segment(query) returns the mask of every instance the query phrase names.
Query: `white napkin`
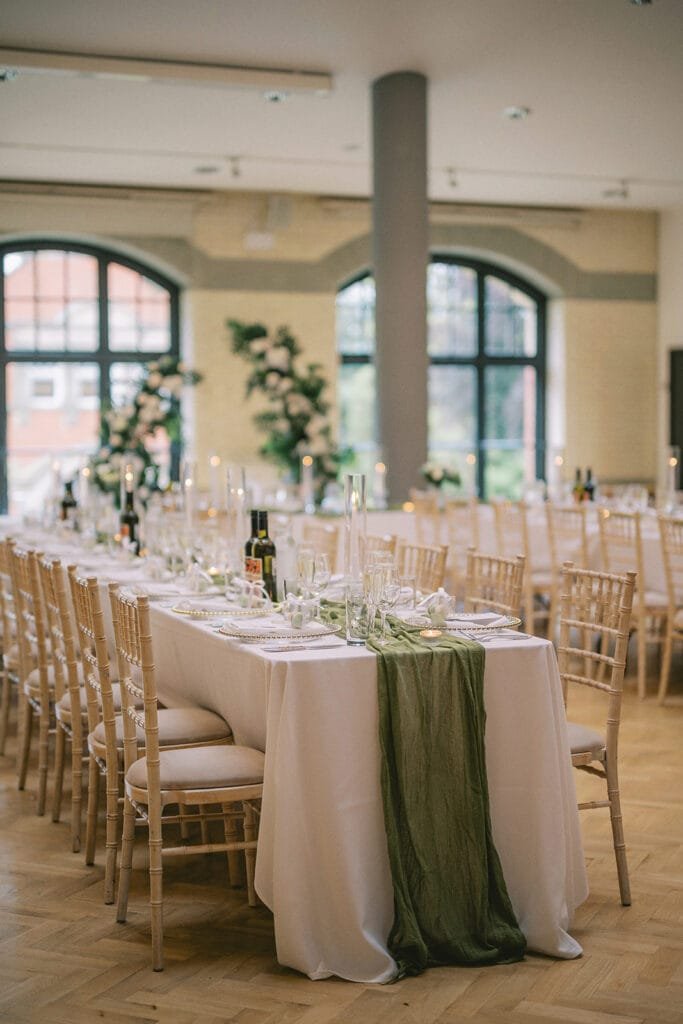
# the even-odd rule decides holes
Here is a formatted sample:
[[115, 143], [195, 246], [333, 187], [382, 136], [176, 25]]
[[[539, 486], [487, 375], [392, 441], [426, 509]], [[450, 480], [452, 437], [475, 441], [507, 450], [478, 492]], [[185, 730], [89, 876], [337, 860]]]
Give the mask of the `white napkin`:
[[480, 626], [495, 627], [504, 625], [509, 621], [507, 617], [494, 612], [481, 612], [477, 613], [460, 613], [447, 619], [447, 624], [449, 628], [461, 628], [466, 629], [473, 626]]

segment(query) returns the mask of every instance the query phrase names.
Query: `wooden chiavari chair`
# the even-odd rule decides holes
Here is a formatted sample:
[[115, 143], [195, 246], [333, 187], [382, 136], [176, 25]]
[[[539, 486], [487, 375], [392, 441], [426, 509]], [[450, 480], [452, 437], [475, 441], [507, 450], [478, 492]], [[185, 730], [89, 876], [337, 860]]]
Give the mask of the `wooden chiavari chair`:
[[61, 810], [66, 744], [68, 739], [71, 749], [71, 835], [73, 852], [79, 852], [81, 845], [81, 812], [82, 798], [84, 706], [81, 695], [81, 684], [77, 654], [77, 648], [63, 567], [59, 560], [40, 559], [38, 565], [50, 642], [54, 680], [54, 706], [56, 730], [52, 821], [59, 821]]
[[515, 558], [506, 558], [478, 553], [471, 547], [467, 553], [467, 564], [464, 589], [464, 612], [495, 611], [501, 614], [516, 617], [520, 615], [525, 565], [524, 556], [519, 555]]
[[[631, 904], [630, 889], [621, 811], [618, 772], [618, 746], [622, 690], [636, 575], [633, 571], [618, 575], [574, 568], [571, 563], [565, 563], [561, 580], [560, 635], [558, 658], [565, 702], [571, 685], [587, 686], [607, 696], [606, 730], [604, 734], [572, 722], [567, 723], [572, 762], [575, 767], [603, 779], [607, 788], [607, 799], [579, 802], [579, 810], [609, 807], [621, 901], [626, 906]], [[600, 652], [596, 654], [591, 645], [573, 646], [572, 635], [582, 639], [596, 634], [600, 637]], [[598, 679], [607, 672], [607, 682]]]
[[[88, 728], [87, 744], [89, 768], [88, 773], [88, 800], [85, 861], [89, 866], [95, 862], [100, 778], [105, 780], [106, 802], [105, 868], [104, 903], [113, 903], [123, 786], [124, 706], [120, 682], [113, 685], [99, 584], [96, 577], [81, 578], [77, 574], [74, 566], [69, 566], [69, 579], [79, 635], [86, 688]], [[231, 738], [231, 731], [222, 718], [210, 711], [198, 708], [162, 709], [158, 714], [158, 742], [161, 747], [177, 749], [200, 745], [204, 747], [227, 744]]]
[[[248, 903], [255, 906], [254, 874], [258, 819], [263, 788], [264, 757], [261, 752], [248, 747], [228, 745], [170, 750], [159, 749], [159, 713], [147, 597], [128, 598], [110, 583], [110, 593], [123, 706], [125, 785], [124, 820], [117, 919], [121, 923], [126, 921], [136, 814], [148, 827], [149, 871], [153, 969], [163, 970], [163, 900], [162, 885], [163, 857], [200, 853], [245, 851]], [[198, 806], [203, 817], [221, 819], [224, 827], [225, 842], [203, 842], [199, 845], [165, 845], [164, 826], [181, 821], [179, 815], [165, 812], [172, 806]], [[236, 819], [242, 823], [244, 839], [237, 839], [234, 826]], [[210, 805], [220, 806], [220, 812], [208, 812]]]
[[549, 502], [545, 505], [546, 511], [551, 563], [552, 583], [549, 619], [548, 636], [552, 637], [559, 615], [560, 577], [564, 563], [570, 561], [582, 568], [589, 568], [588, 543], [586, 517], [586, 508], [585, 504], [559, 505]]
[[364, 561], [367, 556], [379, 552], [385, 552], [394, 557], [396, 552], [397, 542], [397, 536], [388, 534], [386, 535], [367, 535], [365, 539], [364, 548]]
[[0, 675], [2, 686], [0, 697], [0, 756], [4, 755], [9, 725], [12, 689], [18, 688], [19, 672], [19, 656], [16, 621], [10, 559], [10, 552], [14, 542], [10, 538], [0, 541], [0, 627], [2, 631], [2, 645]]
[[338, 548], [339, 544], [339, 526], [314, 520], [304, 520], [302, 527], [302, 540], [304, 544], [310, 546], [319, 554], [326, 554], [328, 559], [331, 573], [336, 572]]
[[631, 619], [631, 630], [636, 632], [638, 661], [637, 672], [638, 695], [641, 700], [645, 698], [647, 687], [647, 646], [654, 644], [661, 644], [666, 633], [669, 608], [667, 595], [644, 589], [646, 578], [642, 546], [640, 513], [604, 509], [599, 509], [599, 526], [602, 567], [605, 572], [623, 574], [630, 571], [637, 573], [637, 581]]
[[449, 550], [449, 575], [451, 582], [451, 588], [458, 597], [462, 596], [467, 569], [467, 553], [469, 548], [479, 549], [479, 533], [478, 500], [474, 498], [455, 498], [446, 500], [444, 507]]
[[410, 499], [414, 507], [415, 521], [415, 536], [417, 544], [435, 546], [441, 544], [441, 519], [439, 503], [439, 495], [437, 491], [423, 491], [410, 489]]
[[22, 707], [18, 761], [18, 789], [23, 790], [26, 784], [34, 719], [38, 718], [39, 728], [38, 755], [38, 788], [37, 813], [42, 816], [45, 811], [49, 757], [49, 737], [54, 731], [54, 700], [55, 694], [54, 671], [49, 659], [48, 640], [38, 573], [38, 554], [33, 550], [25, 550], [14, 546], [10, 551], [14, 598], [17, 620], [17, 636], [19, 652], [19, 677]]
[[428, 592], [434, 591], [443, 586], [448, 550], [448, 545], [433, 546], [429, 545], [410, 544], [399, 540], [396, 552], [396, 563], [399, 576], [415, 577], [417, 589]]
[[531, 550], [526, 505], [522, 502], [495, 502], [494, 509], [498, 554], [509, 558], [521, 553], [525, 557], [525, 570], [523, 592], [523, 616], [526, 630], [531, 633], [537, 633], [537, 620], [549, 620], [552, 586], [552, 575], [550, 571], [536, 570], [532, 569]]
[[659, 525], [664, 566], [667, 585], [668, 611], [662, 656], [658, 696], [658, 702], [663, 705], [667, 694], [671, 665], [673, 643], [683, 643], [683, 518], [677, 517], [659, 516]]

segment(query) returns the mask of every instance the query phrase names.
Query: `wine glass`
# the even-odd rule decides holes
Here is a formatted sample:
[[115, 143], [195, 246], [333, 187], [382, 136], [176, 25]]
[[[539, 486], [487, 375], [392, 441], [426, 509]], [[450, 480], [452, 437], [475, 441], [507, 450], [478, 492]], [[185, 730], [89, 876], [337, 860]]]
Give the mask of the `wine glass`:
[[394, 566], [383, 566], [374, 574], [380, 578], [377, 606], [380, 616], [380, 636], [377, 642], [381, 645], [387, 644], [391, 638], [386, 636], [386, 618], [389, 611], [396, 605], [401, 593], [401, 582]]
[[315, 554], [314, 562], [313, 577], [312, 581], [314, 590], [317, 596], [320, 596], [325, 590], [329, 584], [331, 579], [331, 572], [329, 558], [326, 553]]

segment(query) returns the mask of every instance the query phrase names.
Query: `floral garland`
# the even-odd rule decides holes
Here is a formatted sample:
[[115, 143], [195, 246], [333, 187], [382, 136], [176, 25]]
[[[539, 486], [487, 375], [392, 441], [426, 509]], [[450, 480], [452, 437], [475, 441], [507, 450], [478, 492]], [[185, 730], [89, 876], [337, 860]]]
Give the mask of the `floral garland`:
[[145, 364], [145, 375], [130, 405], [107, 409], [102, 412], [100, 422], [100, 448], [91, 460], [92, 480], [102, 492], [113, 494], [117, 505], [120, 499], [120, 467], [124, 459], [131, 462], [137, 470], [136, 486], [139, 499], [145, 502], [152, 490], [158, 489], [159, 468], [146, 444], [160, 429], [164, 429], [171, 442], [179, 442], [181, 438], [181, 420], [179, 400], [183, 385], [194, 385], [202, 379], [200, 374], [187, 368], [175, 356], [162, 356], [159, 360]]
[[420, 472], [427, 483], [438, 488], [448, 483], [458, 486], [461, 484], [461, 478], [459, 473], [451, 467], [433, 463], [426, 463], [421, 468]]
[[296, 362], [301, 353], [300, 345], [286, 327], [279, 327], [272, 337], [261, 323], [247, 324], [231, 319], [226, 323], [232, 334], [232, 351], [250, 362], [252, 369], [246, 384], [247, 398], [257, 389], [267, 397], [270, 408], [252, 417], [256, 426], [268, 434], [260, 450], [261, 455], [286, 469], [293, 481], [299, 482], [301, 458], [307, 454], [313, 457], [316, 494], [320, 500], [327, 482], [337, 479], [340, 466], [352, 455], [350, 451], [340, 449], [333, 438], [328, 416], [330, 406], [324, 395], [328, 385], [321, 373], [319, 364], [309, 363], [303, 371]]

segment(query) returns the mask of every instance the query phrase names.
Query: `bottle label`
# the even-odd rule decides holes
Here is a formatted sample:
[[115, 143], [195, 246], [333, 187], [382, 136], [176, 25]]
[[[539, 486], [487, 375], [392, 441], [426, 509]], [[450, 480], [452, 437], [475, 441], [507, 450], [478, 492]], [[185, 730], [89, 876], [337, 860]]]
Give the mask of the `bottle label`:
[[244, 568], [246, 578], [250, 580], [263, 580], [263, 565], [262, 560], [263, 559], [251, 556], [246, 556]]

